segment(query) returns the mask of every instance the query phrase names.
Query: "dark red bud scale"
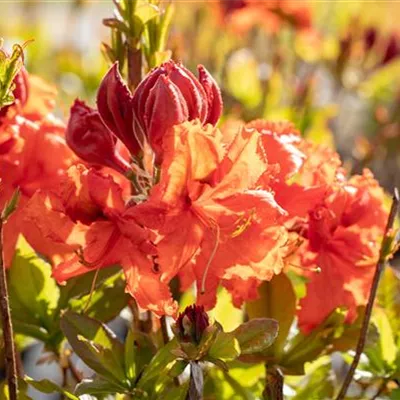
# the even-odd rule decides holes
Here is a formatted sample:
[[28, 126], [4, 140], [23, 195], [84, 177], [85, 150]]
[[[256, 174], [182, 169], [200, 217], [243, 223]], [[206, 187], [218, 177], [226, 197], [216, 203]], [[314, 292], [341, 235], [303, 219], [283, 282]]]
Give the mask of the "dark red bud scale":
[[204, 88], [206, 93], [208, 104], [208, 112], [207, 117], [205, 123], [209, 123], [215, 125], [218, 121], [222, 113], [223, 104], [220, 90], [217, 84], [208, 71], [201, 64], [198, 66], [199, 78], [201, 84]]
[[118, 63], [115, 63], [106, 74], [100, 85], [97, 96], [97, 105], [99, 113], [104, 123], [108, 128], [112, 132], [121, 140], [132, 154], [136, 154], [140, 150], [140, 146], [137, 140], [134, 130], [134, 117], [132, 105], [132, 96], [128, 88], [123, 81], [118, 70]]
[[117, 140], [103, 122], [98, 112], [79, 100], [75, 100], [71, 110], [66, 132], [66, 141], [70, 148], [83, 160], [91, 164], [110, 167], [123, 174], [127, 172], [130, 168], [129, 164], [121, 157], [116, 148], [116, 144]]
[[199, 344], [201, 340], [203, 334], [205, 330], [209, 325], [209, 319], [207, 314], [205, 311], [203, 306], [191, 305], [186, 308], [179, 316], [176, 322], [177, 331], [180, 339], [186, 342], [193, 342]]
[[153, 149], [156, 154], [162, 153], [162, 140], [166, 129], [178, 124], [182, 123], [188, 120], [188, 109], [186, 101], [181, 92], [178, 88], [169, 78], [164, 75], [160, 75], [154, 86], [149, 93], [146, 103], [144, 118], [147, 136]]

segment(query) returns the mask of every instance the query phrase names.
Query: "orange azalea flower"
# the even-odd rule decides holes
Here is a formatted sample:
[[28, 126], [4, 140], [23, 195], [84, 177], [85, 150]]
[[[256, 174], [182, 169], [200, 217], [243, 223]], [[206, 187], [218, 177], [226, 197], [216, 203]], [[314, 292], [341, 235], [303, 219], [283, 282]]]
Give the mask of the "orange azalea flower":
[[137, 224], [132, 212], [134, 208], [126, 208], [121, 189], [110, 176], [105, 176], [93, 169], [86, 169], [82, 164], [69, 168], [67, 180], [61, 185], [58, 193], [38, 191], [25, 208], [26, 218], [40, 229], [41, 235], [57, 244], [67, 244], [76, 254], [54, 267], [53, 275], [59, 283], [95, 269], [120, 264], [124, 271], [127, 283], [127, 290], [137, 301], [140, 306], [161, 315], [174, 315], [177, 309], [177, 305], [173, 301], [167, 284], [160, 282], [158, 273], [154, 268], [154, 259], [157, 253], [151, 241], [152, 237], [151, 232]]
[[134, 212], [143, 224], [158, 230], [160, 236], [157, 245], [159, 255], [158, 262], [161, 273], [161, 280], [167, 282], [183, 268], [182, 274], [196, 279], [199, 291], [198, 302], [210, 309], [215, 301], [216, 289], [220, 281], [233, 279], [241, 276], [245, 279], [255, 276], [260, 280], [271, 279], [274, 273], [279, 273], [284, 266], [279, 252], [286, 240], [285, 229], [277, 224], [277, 218], [285, 212], [275, 203], [272, 192], [257, 187], [258, 180], [268, 169], [268, 165], [262, 153], [260, 135], [257, 131], [241, 129], [227, 149], [223, 144], [223, 137], [220, 131], [210, 125], [204, 127], [197, 121], [177, 125], [167, 133], [163, 140], [164, 160], [162, 165], [160, 182], [154, 188], [148, 201], [135, 207]]
[[261, 120], [256, 120], [246, 124], [246, 127], [256, 129], [263, 137], [263, 148], [269, 163], [275, 168], [275, 172], [263, 178], [272, 189], [276, 200], [281, 207], [288, 212], [283, 219], [287, 222], [299, 217], [303, 218], [307, 217], [308, 213], [318, 202], [322, 201], [328, 188], [334, 181], [338, 174], [338, 168], [340, 161], [337, 155], [328, 149], [318, 147], [303, 139], [292, 123], [286, 121], [276, 122]]
[[236, 33], [241, 34], [246, 32], [256, 25], [260, 25], [268, 32], [277, 32], [283, 23], [288, 23], [296, 29], [306, 29], [311, 27], [311, 16], [309, 7], [303, 1], [300, 7], [298, 1], [288, 0], [266, 0], [262, 1], [256, 0], [220, 0], [219, 11], [221, 22], [230, 26]]
[[23, 215], [21, 211], [24, 205], [38, 188], [50, 188], [58, 183], [65, 170], [73, 162], [73, 155], [66, 145], [62, 136], [64, 127], [61, 122], [50, 116], [44, 119], [33, 122], [17, 115], [10, 120], [5, 118], [0, 126], [0, 176], [1, 180], [0, 197], [0, 209], [10, 198], [17, 187], [21, 192], [19, 206], [6, 223], [4, 229], [4, 239], [5, 264], [9, 266], [13, 257], [15, 245], [19, 233], [23, 233], [32, 246], [39, 252], [50, 257], [52, 249], [47, 242], [42, 240], [34, 226], [23, 225]]
[[303, 265], [318, 266], [322, 272], [318, 274], [314, 273], [310, 274], [307, 286], [307, 295], [300, 302], [301, 309], [298, 314], [300, 328], [307, 333], [322, 322], [337, 307], [347, 307], [346, 323], [350, 323], [354, 321], [357, 315], [356, 308], [366, 304], [379, 253], [379, 247], [380, 239], [383, 234], [387, 217], [387, 210], [383, 207], [384, 193], [369, 171], [365, 171], [362, 176], [354, 176], [348, 182], [332, 188], [330, 193], [310, 214], [306, 246], [302, 248], [303, 256]]

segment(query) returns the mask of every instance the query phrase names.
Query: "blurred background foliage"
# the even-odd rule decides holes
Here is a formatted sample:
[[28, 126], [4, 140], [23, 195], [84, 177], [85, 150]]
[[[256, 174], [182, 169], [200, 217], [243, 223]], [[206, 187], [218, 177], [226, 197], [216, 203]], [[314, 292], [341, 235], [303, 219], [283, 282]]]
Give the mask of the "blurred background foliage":
[[[388, 191], [400, 186], [400, 29], [398, 23], [400, 1], [291, 1], [267, 0], [280, 7], [267, 12], [260, 12], [257, 1], [245, 0], [196, 1], [175, 0], [175, 9], [168, 45], [173, 59], [180, 60], [194, 72], [198, 64], [204, 64], [220, 83], [225, 104], [223, 122], [260, 118], [292, 120], [304, 136], [334, 148], [340, 153], [350, 173], [360, 172], [365, 167], [371, 168], [379, 181]], [[93, 104], [98, 86], [108, 66], [100, 50], [102, 42], [109, 43], [109, 29], [102, 24], [102, 18], [111, 18], [114, 7], [111, 0], [88, 1], [0, 1], [0, 37], [5, 38], [5, 47], [11, 49], [12, 44], [34, 39], [25, 52], [27, 69], [58, 89], [57, 113], [67, 119], [70, 104], [78, 96]], [[359, 399], [382, 398], [400, 399], [399, 382], [400, 376], [399, 335], [400, 287], [396, 269], [388, 268], [382, 280], [367, 349], [348, 397]], [[285, 393], [294, 400], [332, 398], [335, 388], [342, 379], [346, 370], [347, 355], [332, 353], [335, 349], [345, 351], [355, 343], [350, 329], [346, 337], [349, 343], [337, 343], [314, 362], [306, 364], [306, 376], [291, 376], [286, 380]], [[221, 380], [222, 371], [211, 369], [206, 384], [206, 393], [219, 393], [221, 399], [235, 398], [258, 399], [263, 389], [264, 366], [237, 365]], [[242, 311], [234, 309], [227, 294], [222, 292], [213, 315], [227, 330], [234, 329], [242, 320]], [[188, 291], [181, 300], [181, 309], [194, 300]], [[296, 292], [302, 291], [302, 282], [293, 282]], [[40, 367], [33, 365], [26, 370], [31, 374]]]

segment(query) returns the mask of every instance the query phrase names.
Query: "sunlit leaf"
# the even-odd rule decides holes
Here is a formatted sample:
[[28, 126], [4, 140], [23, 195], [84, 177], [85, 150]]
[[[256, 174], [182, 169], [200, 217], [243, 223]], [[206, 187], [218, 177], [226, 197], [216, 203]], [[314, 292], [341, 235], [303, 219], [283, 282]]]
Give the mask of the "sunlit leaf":
[[232, 297], [225, 288], [218, 291], [217, 302], [216, 306], [209, 312], [210, 316], [221, 324], [222, 328], [227, 332], [231, 331], [238, 327], [243, 321], [243, 310], [236, 308], [232, 303]]
[[19, 189], [16, 189], [13, 194], [11, 198], [6, 203], [3, 209], [1, 214], [1, 218], [3, 222], [7, 220], [10, 215], [14, 212], [18, 204], [20, 193]]
[[[9, 283], [10, 301], [13, 312], [13, 317], [16, 321], [16, 327], [25, 324], [33, 325], [44, 328], [48, 331], [53, 330], [54, 318], [54, 311], [56, 310], [59, 297], [59, 289], [55, 281], [51, 276], [51, 266], [38, 256], [23, 237], [20, 236], [17, 242], [16, 251], [13, 259], [12, 266], [9, 271]], [[24, 277], [24, 283], [21, 285], [21, 277]]]
[[164, 373], [169, 364], [174, 361], [177, 357], [173, 354], [172, 350], [177, 349], [179, 345], [176, 339], [173, 339], [158, 351], [149, 364], [144, 370], [138, 383], [138, 388], [142, 388], [152, 380], [159, 375]]
[[280, 364], [285, 371], [287, 373], [291, 375], [304, 374], [304, 364], [315, 359], [329, 348], [333, 339], [340, 336], [343, 332], [343, 328], [346, 312], [343, 308], [338, 308], [331, 313], [325, 320], [325, 321], [316, 328], [309, 334], [305, 335], [300, 332], [290, 341], [290, 345], [283, 355]]
[[74, 351], [86, 364], [100, 375], [112, 382], [123, 386], [127, 384], [127, 380], [125, 376], [124, 359], [124, 349], [122, 344], [110, 330], [107, 326], [100, 322], [91, 318], [67, 310], [61, 318], [61, 328]]
[[109, 394], [122, 393], [126, 392], [126, 388], [120, 386], [116, 384], [103, 379], [99, 377], [92, 379], [84, 379], [76, 386], [75, 393], [77, 396], [81, 396], [85, 394], [96, 395], [104, 395]]
[[[395, 360], [397, 351], [397, 347], [395, 341], [394, 336], [388, 317], [385, 312], [385, 310], [378, 308], [374, 310], [372, 318], [372, 323], [376, 326], [379, 336], [378, 343], [374, 343], [372, 347], [379, 354], [380, 362], [384, 370], [390, 370]], [[366, 354], [371, 354], [367, 349]]]
[[334, 377], [332, 367], [330, 362], [329, 362], [315, 369], [306, 376], [302, 381], [300, 385], [296, 389], [296, 394], [292, 400], [330, 399], [334, 398]]
[[238, 339], [235, 337], [234, 333], [229, 333], [222, 332], [218, 333], [214, 342], [211, 346], [208, 352], [208, 356], [215, 359], [230, 360], [234, 359], [240, 355], [240, 348]]
[[130, 329], [126, 338], [125, 343], [125, 355], [124, 359], [126, 376], [132, 381], [135, 377], [136, 373], [136, 369], [135, 356], [136, 355], [135, 342], [134, 335], [131, 329]]
[[103, 278], [101, 283], [94, 289], [93, 293], [84, 296], [78, 299], [71, 299], [69, 303], [70, 309], [71, 309], [77, 312], [85, 312], [86, 316], [106, 322], [116, 317], [119, 313], [128, 303], [129, 297], [125, 292], [125, 288], [126, 284], [121, 273], [119, 273], [105, 279]]
[[55, 393], [59, 393], [63, 395], [65, 399], [75, 400], [79, 400], [78, 397], [57, 385], [57, 384], [47, 379], [42, 379], [44, 380], [37, 381], [29, 377], [25, 376], [25, 380], [28, 384], [32, 386], [37, 390], [43, 393], [48, 393], [46, 394]]
[[378, 293], [378, 301], [380, 306], [384, 308], [391, 326], [394, 334], [399, 337], [400, 335], [400, 318], [399, 320], [400, 312], [400, 279], [397, 273], [390, 267], [386, 267], [379, 284]]
[[0, 109], [4, 106], [9, 105], [13, 103], [14, 99], [12, 92], [14, 88], [13, 80], [22, 67], [23, 65], [23, 46], [17, 45], [13, 46], [12, 54], [9, 56], [2, 50], [0, 45]]
[[276, 320], [264, 318], [255, 318], [241, 325], [232, 332], [235, 337], [238, 341], [240, 346], [240, 352], [244, 355], [262, 352], [268, 348], [274, 341], [277, 337], [278, 333], [278, 323]]
[[[257, 318], [270, 318], [276, 320], [279, 326], [279, 330], [278, 335], [275, 341], [272, 345], [270, 351], [273, 356], [278, 358], [282, 351], [296, 312], [296, 296], [290, 279], [284, 274], [279, 274], [273, 278], [270, 282], [264, 282], [258, 289], [259, 297], [257, 300], [247, 303], [246, 309], [250, 319]], [[286, 294], [282, 298], [282, 293]]]

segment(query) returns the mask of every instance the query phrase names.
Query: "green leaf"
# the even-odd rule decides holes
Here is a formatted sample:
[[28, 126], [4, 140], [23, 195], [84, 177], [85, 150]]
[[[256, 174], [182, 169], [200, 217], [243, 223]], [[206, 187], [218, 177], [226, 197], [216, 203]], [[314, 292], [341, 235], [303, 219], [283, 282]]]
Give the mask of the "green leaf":
[[378, 293], [377, 297], [379, 305], [384, 308], [393, 331], [399, 338], [400, 335], [400, 321], [399, 317], [400, 313], [400, 279], [398, 274], [390, 267], [386, 267], [383, 274], [379, 284]]
[[160, 14], [160, 10], [156, 5], [152, 4], [145, 0], [139, 0], [136, 7], [134, 14], [135, 17], [144, 25], [149, 21], [154, 18], [158, 16]]
[[343, 308], [338, 308], [331, 313], [322, 324], [317, 327], [310, 334], [306, 335], [299, 332], [290, 342], [290, 346], [289, 347], [282, 356], [280, 364], [286, 374], [295, 375], [304, 374], [304, 363], [315, 360], [319, 355], [330, 348], [331, 344], [335, 338], [339, 337], [342, 333], [346, 313]]
[[312, 373], [307, 374], [307, 376], [304, 380], [304, 384], [299, 387], [296, 387], [296, 394], [293, 400], [328, 399], [334, 399], [334, 376], [332, 368], [330, 362], [323, 365], [312, 371]]
[[208, 352], [212, 345], [215, 341], [217, 337], [217, 335], [223, 331], [222, 327], [218, 322], [214, 322], [214, 324], [207, 327], [204, 331], [202, 335], [201, 341], [197, 347], [197, 352], [196, 359], [200, 359], [204, 357]]
[[139, 39], [142, 34], [144, 27], [149, 25], [153, 19], [160, 15], [160, 9], [156, 5], [152, 4], [145, 0], [138, 0], [132, 17], [132, 21], [130, 25], [131, 35], [132, 38]]
[[[83, 275], [68, 280], [66, 284], [60, 288], [60, 292], [59, 309], [67, 308], [69, 300], [83, 296], [89, 294], [93, 283], [96, 271], [94, 270]], [[100, 269], [98, 272], [95, 284], [95, 289], [97, 289], [105, 280], [114, 275], [120, 272], [121, 267], [117, 265], [106, 268]]]
[[212, 344], [207, 354], [211, 358], [219, 360], [219, 359], [226, 360], [232, 360], [236, 358], [240, 355], [240, 348], [239, 343], [234, 334], [232, 333], [219, 332], [216, 337], [215, 341]]
[[103, 280], [97, 288], [93, 292], [90, 298], [90, 294], [89, 294], [78, 299], [71, 299], [69, 303], [69, 308], [77, 312], [85, 312], [86, 316], [106, 322], [116, 317], [123, 308], [127, 305], [129, 297], [125, 292], [125, 288], [126, 284], [120, 272], [119, 273]]
[[106, 18], [102, 20], [103, 24], [103, 25], [107, 26], [107, 27], [116, 29], [122, 32], [129, 34], [129, 29], [125, 24], [124, 22], [116, 18]]
[[[215, 368], [208, 370], [206, 376], [204, 395], [205, 398], [220, 400], [224, 399], [247, 400], [258, 400], [262, 398], [261, 394], [265, 384], [265, 366], [262, 364], [252, 366], [234, 361], [236, 362], [230, 363], [229, 372]], [[235, 365], [241, 365], [238, 367]]]
[[14, 88], [13, 80], [22, 67], [23, 65], [23, 46], [18, 45], [14, 45], [13, 50], [11, 56], [7, 56], [5, 52], [0, 48], [0, 109], [4, 106], [9, 105], [13, 103], [14, 99], [12, 92]]
[[116, 384], [103, 379], [99, 377], [92, 379], [84, 379], [76, 386], [75, 393], [78, 397], [86, 394], [93, 395], [100, 395], [120, 393], [125, 393], [127, 389], [123, 387]]
[[122, 344], [108, 327], [99, 321], [93, 319], [68, 310], [61, 318], [61, 328], [68, 340], [71, 346], [78, 356], [91, 368], [106, 379], [116, 384], [129, 387], [129, 383], [125, 375], [124, 360], [124, 349]]
[[347, 352], [348, 350], [355, 349], [360, 335], [361, 327], [363, 320], [365, 312], [365, 306], [358, 306], [357, 309], [357, 319], [351, 324], [347, 324], [343, 325], [343, 329], [341, 335], [332, 339], [331, 346], [333, 351]]
[[79, 398], [74, 395], [66, 390], [58, 386], [58, 385], [51, 381], [47, 379], [42, 379], [44, 380], [37, 381], [27, 376], [24, 377], [25, 381], [30, 385], [40, 392], [48, 394], [57, 392], [63, 394], [65, 398], [72, 400], [79, 400]]
[[145, 368], [137, 385], [138, 388], [144, 388], [146, 384], [147, 384], [159, 375], [164, 374], [169, 364], [173, 362], [177, 357], [173, 354], [173, 350], [178, 349], [179, 345], [177, 340], [173, 339], [160, 349], [152, 359], [149, 365]]
[[276, 320], [265, 318], [256, 318], [242, 324], [232, 332], [239, 343], [240, 347], [240, 353], [244, 355], [258, 353], [262, 352], [268, 348], [275, 340], [278, 334], [278, 324]]
[[[13, 327], [14, 331], [26, 336], [40, 340], [44, 342], [45, 343], [49, 340], [50, 336], [47, 330], [42, 327], [33, 324], [25, 323], [19, 319], [15, 319], [13, 313]], [[14, 313], [14, 308], [13, 311]]]
[[132, 341], [135, 347], [134, 353], [135, 357], [135, 364], [136, 376], [142, 372], [146, 365], [148, 365], [157, 352], [157, 349], [154, 344], [149, 335], [138, 331], [132, 331], [131, 334], [133, 340]]
[[166, 7], [161, 19], [161, 24], [160, 22], [158, 33], [158, 44], [157, 48], [158, 52], [164, 52], [166, 46], [168, 35], [169, 27], [171, 23], [174, 14], [175, 8], [174, 4], [170, 3], [166, 6]]
[[398, 389], [395, 389], [391, 392], [390, 397], [391, 400], [398, 400], [400, 397], [400, 388], [396, 388]]
[[187, 394], [189, 386], [189, 380], [188, 380], [182, 384], [178, 387], [174, 385], [171, 385], [165, 386], [161, 392], [159, 393], [157, 398], [165, 400], [187, 400]]
[[268, 352], [272, 356], [277, 359], [280, 357], [296, 313], [296, 296], [291, 281], [285, 274], [281, 273], [268, 282], [264, 282], [258, 289], [259, 297], [257, 300], [246, 303], [246, 309], [250, 320], [256, 318], [271, 318], [277, 321], [279, 326], [279, 330], [278, 335]]
[[[375, 342], [373, 346], [369, 346], [374, 349], [378, 352], [380, 358], [383, 362], [384, 370], [390, 373], [394, 365], [395, 360], [397, 351], [397, 347], [395, 342], [394, 337], [390, 324], [389, 320], [384, 309], [376, 308], [373, 313], [371, 321], [375, 325], [377, 329], [379, 334], [379, 338], [378, 343]], [[367, 355], [370, 353], [366, 350]]]
[[210, 317], [219, 323], [222, 327], [225, 332], [230, 332], [237, 328], [243, 321], [243, 310], [239, 309], [233, 305], [232, 301], [232, 297], [228, 291], [224, 288], [220, 288], [222, 289], [218, 290], [217, 302], [215, 306], [209, 313]]
[[171, 378], [175, 378], [182, 374], [187, 366], [188, 364], [189, 363], [185, 360], [176, 360], [176, 361], [168, 372], [168, 376]]
[[135, 354], [136, 354], [134, 334], [132, 330], [130, 329], [126, 338], [125, 343], [125, 355], [124, 359], [125, 363], [125, 372], [127, 377], [132, 381], [133, 381], [136, 375], [136, 365]]
[[[9, 283], [10, 301], [13, 312], [13, 317], [16, 321], [16, 326], [23, 324], [30, 324], [45, 328], [48, 331], [54, 329], [55, 313], [59, 297], [59, 289], [55, 281], [51, 276], [51, 266], [38, 256], [23, 237], [19, 236], [16, 247], [16, 251], [13, 259], [12, 266], [9, 271]], [[23, 277], [23, 284], [21, 284], [21, 277]]]
[[18, 204], [18, 203], [20, 196], [20, 190], [17, 188], [14, 192], [10, 200], [6, 202], [6, 203], [1, 214], [1, 219], [3, 222], [7, 220], [10, 215], [14, 212]]

